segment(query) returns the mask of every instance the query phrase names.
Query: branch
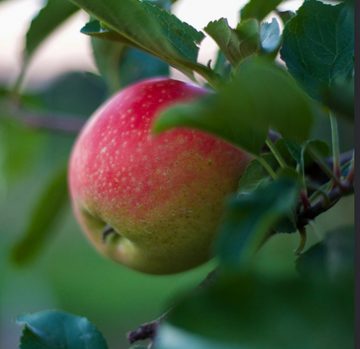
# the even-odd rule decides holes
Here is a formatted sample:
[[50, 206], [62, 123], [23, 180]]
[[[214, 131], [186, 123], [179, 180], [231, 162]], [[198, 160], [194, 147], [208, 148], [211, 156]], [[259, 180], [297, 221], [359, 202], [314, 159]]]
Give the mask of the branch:
[[30, 112], [19, 108], [15, 106], [9, 107], [11, 106], [1, 105], [1, 107], [5, 112], [1, 114], [9, 114], [7, 115], [1, 115], [1, 118], [9, 120], [15, 120], [20, 122], [32, 128], [39, 129], [43, 129], [51, 131], [65, 133], [78, 134], [81, 129], [87, 120], [78, 116], [68, 114], [49, 112]]
[[300, 229], [307, 225], [311, 219], [312, 220], [319, 215], [324, 212], [331, 208], [340, 198], [344, 196], [354, 194], [354, 183], [342, 182], [342, 188], [336, 187], [329, 192], [328, 196], [329, 204], [323, 198], [317, 202], [313, 205], [307, 208], [307, 210], [299, 213], [298, 216], [297, 228]]
[[[165, 319], [168, 314], [179, 301], [179, 299], [169, 310], [157, 319], [151, 322], [140, 325], [138, 329], [134, 331], [127, 332], [127, 338], [130, 344], [132, 344], [139, 340], [143, 340], [150, 339], [151, 341], [148, 348], [152, 348], [153, 341], [156, 335], [157, 329], [161, 322]], [[216, 278], [217, 273], [217, 269], [212, 270], [207, 276], [195, 289], [205, 287], [214, 282]]]

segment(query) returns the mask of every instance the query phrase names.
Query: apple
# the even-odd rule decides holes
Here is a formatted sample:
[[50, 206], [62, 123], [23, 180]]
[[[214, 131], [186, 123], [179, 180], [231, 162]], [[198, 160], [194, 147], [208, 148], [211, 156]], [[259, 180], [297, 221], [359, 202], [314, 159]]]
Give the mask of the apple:
[[239, 179], [252, 158], [249, 154], [212, 135], [189, 129], [173, 129], [155, 137], [151, 131], [153, 122], [160, 111], [177, 103], [187, 103], [205, 96], [210, 92], [198, 86], [167, 78], [156, 78], [137, 83], [117, 93], [95, 112], [81, 131], [72, 151], [69, 170], [69, 184], [75, 216], [91, 241], [100, 252], [115, 261], [139, 271], [154, 274], [166, 274], [180, 272], [197, 266], [211, 259], [211, 245], [223, 211], [225, 197], [236, 190]]

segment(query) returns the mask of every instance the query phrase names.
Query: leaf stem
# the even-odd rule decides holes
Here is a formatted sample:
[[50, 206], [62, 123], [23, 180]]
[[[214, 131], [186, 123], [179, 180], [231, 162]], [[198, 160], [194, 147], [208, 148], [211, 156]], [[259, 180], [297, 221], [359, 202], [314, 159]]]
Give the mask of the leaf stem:
[[354, 182], [355, 172], [355, 154], [353, 150], [353, 156], [350, 163], [350, 167], [348, 175], [346, 179], [347, 182], [352, 183]]
[[276, 179], [276, 174], [268, 163], [260, 156], [256, 156], [256, 158], [262, 166], [266, 169], [273, 179]]
[[266, 139], [266, 143], [270, 150], [273, 154], [282, 168], [288, 167], [285, 161], [282, 156], [278, 150], [275, 145], [268, 136]]
[[294, 251], [294, 254], [299, 255], [304, 249], [306, 242], [307, 238], [306, 229], [305, 227], [302, 227], [298, 229], [300, 237], [300, 240], [298, 246]]
[[[311, 157], [319, 166], [328, 177], [333, 180], [334, 183], [340, 188], [342, 188], [342, 185], [339, 179], [339, 177], [335, 176], [333, 172], [321, 158], [315, 154], [310, 145], [309, 147], [308, 145], [307, 150], [308, 153]], [[335, 168], [335, 163], [334, 166]]]
[[338, 129], [337, 120], [335, 115], [331, 110], [330, 112], [330, 117], [331, 129], [332, 139], [333, 159], [334, 159], [333, 166], [333, 172], [335, 177], [339, 179], [341, 178], [340, 167], [340, 157], [339, 142]]

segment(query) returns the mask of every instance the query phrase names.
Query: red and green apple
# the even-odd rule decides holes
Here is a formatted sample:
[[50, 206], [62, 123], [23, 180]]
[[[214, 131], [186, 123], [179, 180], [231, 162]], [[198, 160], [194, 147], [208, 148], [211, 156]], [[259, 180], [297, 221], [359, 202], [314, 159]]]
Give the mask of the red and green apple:
[[73, 206], [76, 217], [89, 239], [101, 253], [122, 264], [139, 271], [155, 274], [166, 274], [179, 272], [198, 266], [211, 258], [211, 246], [223, 212], [223, 203], [227, 196], [236, 190], [239, 179], [252, 157], [248, 154], [211, 134], [184, 128], [171, 130], [154, 137], [151, 131], [154, 120], [164, 109], [178, 103], [187, 103], [206, 96], [210, 92], [202, 87], [167, 78], [156, 78], [137, 83], [117, 93], [95, 112], [80, 133], [72, 151], [69, 173], [69, 183]]

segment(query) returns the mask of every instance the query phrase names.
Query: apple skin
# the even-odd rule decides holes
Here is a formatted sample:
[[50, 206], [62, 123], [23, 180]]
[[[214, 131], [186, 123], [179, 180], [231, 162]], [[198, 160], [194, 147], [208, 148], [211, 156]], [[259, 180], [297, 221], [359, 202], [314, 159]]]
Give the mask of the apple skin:
[[[152, 123], [161, 110], [176, 103], [186, 103], [203, 97], [210, 92], [198, 86], [167, 78], [157, 78], [140, 82], [117, 93], [101, 106], [89, 120], [79, 135], [72, 152], [69, 171], [69, 184], [75, 216], [91, 241], [100, 252], [115, 261], [139, 271], [154, 274], [168, 274], [184, 271], [202, 264], [211, 258], [211, 245], [223, 211], [223, 204], [226, 196], [235, 191], [241, 176], [252, 157], [224, 141], [203, 132], [183, 128], [168, 131], [158, 136], [151, 135]], [[110, 226], [119, 234], [110, 234], [103, 242], [102, 234], [106, 226]]]

